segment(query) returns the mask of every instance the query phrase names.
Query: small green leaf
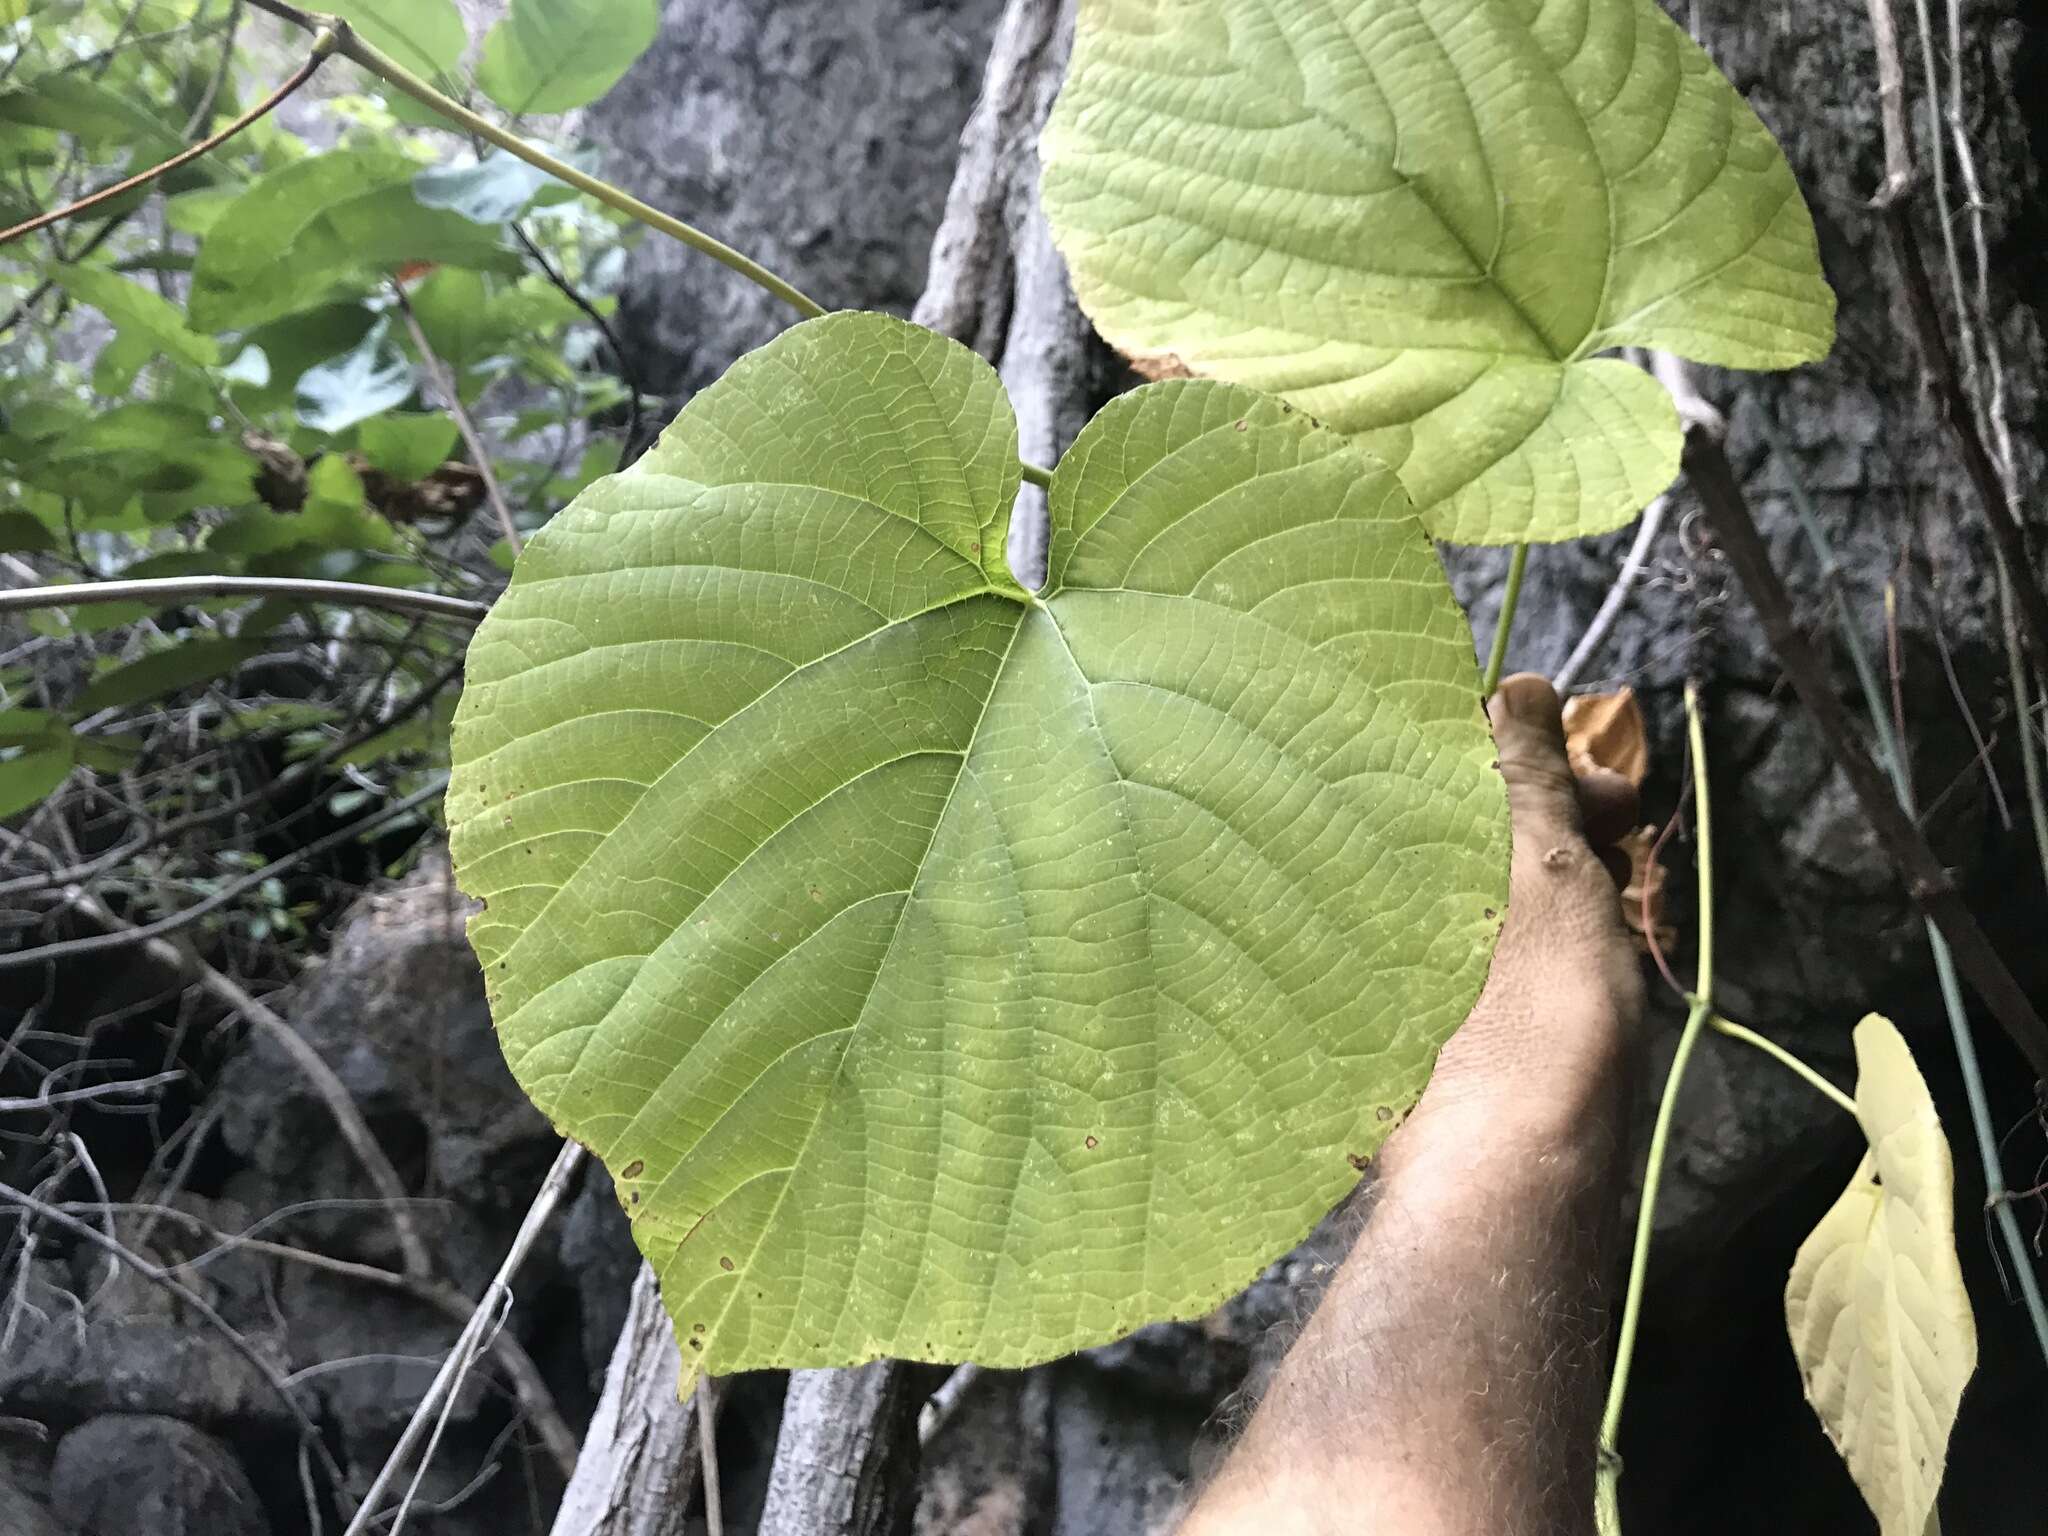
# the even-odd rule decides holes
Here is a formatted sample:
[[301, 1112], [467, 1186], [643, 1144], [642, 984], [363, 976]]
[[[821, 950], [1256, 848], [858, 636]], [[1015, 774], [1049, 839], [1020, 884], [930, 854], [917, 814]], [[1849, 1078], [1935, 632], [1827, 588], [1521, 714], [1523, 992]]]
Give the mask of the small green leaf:
[[1930, 1526], [1958, 1405], [1978, 1359], [1974, 1318], [1956, 1252], [1952, 1160], [1931, 1097], [1903, 1039], [1889, 1020], [1872, 1013], [1855, 1029], [1857, 1117], [1870, 1149], [1846, 1190], [1798, 1250], [1784, 1294], [1788, 1327], [1808, 1399], [1878, 1520], [1881, 1536], [1921, 1536]]
[[469, 42], [462, 18], [452, 0], [331, 0], [329, 10], [346, 20], [372, 44], [386, 52], [407, 69], [430, 78], [453, 72]]
[[102, 397], [115, 398], [128, 393], [144, 367], [158, 355], [158, 348], [144, 335], [132, 330], [115, 333], [93, 359], [91, 378], [94, 392]]
[[291, 163], [260, 178], [216, 219], [202, 243], [194, 268], [188, 310], [194, 326], [209, 331], [249, 328], [322, 303], [342, 285], [416, 261], [441, 262], [509, 272], [520, 271], [520, 260], [493, 231], [450, 211], [424, 208], [412, 197], [411, 182], [419, 167], [407, 157], [383, 150], [332, 150]]
[[54, 550], [57, 546], [56, 537], [50, 528], [30, 513], [19, 510], [0, 510], [0, 552], [23, 552], [34, 553]]
[[141, 102], [91, 78], [88, 72], [76, 70], [48, 73], [26, 87], [0, 92], [0, 122], [68, 134], [84, 147], [99, 151], [131, 147], [138, 158], [164, 159], [185, 147], [179, 126]]
[[132, 766], [141, 756], [142, 742], [137, 736], [77, 735], [72, 744], [77, 763], [103, 773], [117, 774]]
[[69, 723], [64, 716], [53, 711], [23, 708], [0, 710], [0, 748], [44, 747], [69, 739]]
[[1105, 336], [1153, 376], [1204, 373], [1269, 389], [1346, 433], [1397, 470], [1433, 534], [1471, 543], [1566, 539], [1620, 526], [1668, 484], [1679, 466], [1679, 422], [1662, 386], [1609, 351], [1653, 347], [1729, 368], [1785, 368], [1826, 354], [1835, 312], [1805, 203], [1770, 133], [1691, 39], [1647, 0], [1081, 0], [1072, 65], [1045, 138], [1044, 202], [1082, 303]]
[[414, 392], [413, 365], [388, 340], [388, 322], [381, 321], [349, 352], [304, 371], [296, 385], [296, 412], [302, 425], [329, 434], [341, 433], [403, 403]]
[[268, 647], [264, 640], [202, 637], [186, 640], [100, 674], [80, 694], [75, 704], [76, 713], [84, 715], [107, 709], [127, 707], [222, 676]]
[[488, 295], [484, 280], [477, 273], [456, 268], [443, 268], [429, 275], [413, 293], [411, 300], [416, 320], [436, 355], [458, 373], [486, 355], [496, 336], [489, 322]]
[[486, 903], [470, 925], [508, 1063], [535, 1103], [610, 1165], [694, 1371], [849, 1364], [883, 1355], [1017, 1366], [1216, 1305], [1324, 1215], [1415, 1094], [1484, 980], [1506, 888], [1507, 818], [1463, 615], [1393, 476], [1334, 433], [1245, 388], [1182, 381], [1119, 397], [1084, 431], [1053, 476], [1050, 584], [1028, 595], [1003, 563], [1018, 475], [1016, 423], [995, 371], [963, 346], [887, 316], [842, 313], [795, 326], [699, 393], [634, 469], [599, 481], [532, 539], [469, 650], [446, 813], [463, 888]]
[[154, 350], [194, 366], [209, 366], [219, 363], [218, 343], [189, 329], [179, 309], [152, 289], [122, 277], [103, 267], [73, 265], [58, 267], [51, 275], [71, 297], [98, 309], [121, 334], [143, 337]]
[[39, 803], [62, 783], [75, 764], [68, 740], [64, 743], [30, 748], [0, 762], [0, 818], [11, 817]]
[[411, 482], [424, 478], [448, 459], [454, 448], [459, 432], [453, 420], [441, 414], [388, 412], [363, 423], [358, 430], [357, 442], [364, 457], [371, 466], [397, 479]]
[[[499, 225], [526, 212], [544, 192], [569, 189], [553, 176], [502, 149], [494, 149], [474, 165], [434, 168], [419, 173], [413, 180], [413, 195], [425, 207], [451, 210], [482, 224]], [[588, 151], [559, 157], [581, 170], [594, 170], [597, 157]]]
[[657, 0], [512, 0], [508, 12], [487, 34], [477, 74], [478, 84], [498, 104], [512, 114], [559, 113], [588, 104], [604, 95], [651, 44], [660, 26]]
[[360, 515], [366, 505], [365, 490], [360, 476], [341, 453], [327, 453], [315, 462], [308, 471], [306, 504], [297, 517], [308, 528], [328, 528]]

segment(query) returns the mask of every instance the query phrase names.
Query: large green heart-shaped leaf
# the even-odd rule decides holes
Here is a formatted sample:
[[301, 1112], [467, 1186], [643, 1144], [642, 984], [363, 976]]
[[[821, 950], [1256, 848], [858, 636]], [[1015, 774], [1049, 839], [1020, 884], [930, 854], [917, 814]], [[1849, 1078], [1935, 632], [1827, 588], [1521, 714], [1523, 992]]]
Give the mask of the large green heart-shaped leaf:
[[1434, 534], [1480, 543], [1581, 536], [1624, 524], [1676, 475], [1681, 439], [1673, 408], [1657, 383], [1604, 351], [1635, 344], [1730, 367], [1779, 368], [1822, 357], [1832, 342], [1833, 296], [1820, 274], [1812, 224], [1789, 169], [1766, 129], [1701, 51], [1649, 0], [1082, 0], [1073, 64], [1045, 138], [1044, 200], [1082, 302], [1105, 335], [1154, 376], [1195, 371], [1276, 391], [1394, 464]]
[[508, 1062], [534, 1101], [610, 1166], [693, 1364], [714, 1370], [847, 1364], [883, 1355], [1017, 1365], [1214, 1305], [1325, 1212], [1424, 1081], [1438, 1045], [1477, 995], [1506, 891], [1506, 805], [1479, 706], [1471, 641], [1428, 542], [1389, 472], [1279, 402], [1218, 383], [1160, 384], [1115, 401], [1085, 432], [1053, 477], [1049, 587], [1034, 597], [1009, 576], [1001, 551], [1018, 480], [1016, 424], [993, 371], [965, 348], [898, 320], [849, 313], [796, 326], [699, 395], [632, 471], [598, 482], [532, 540], [470, 650], [447, 806], [462, 885], [487, 904], [471, 925]]

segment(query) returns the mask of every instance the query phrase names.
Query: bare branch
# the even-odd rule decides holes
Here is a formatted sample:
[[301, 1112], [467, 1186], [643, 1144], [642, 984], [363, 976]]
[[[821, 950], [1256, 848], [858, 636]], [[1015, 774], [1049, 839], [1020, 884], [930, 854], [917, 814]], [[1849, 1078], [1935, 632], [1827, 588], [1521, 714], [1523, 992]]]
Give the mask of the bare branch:
[[316, 30], [310, 56], [271, 94], [213, 134], [159, 164], [55, 210], [51, 210], [0, 232], [0, 246], [99, 206], [157, 180], [214, 149], [269, 114], [312, 78], [326, 58], [335, 52], [340, 40], [334, 29], [323, 27]]
[[[68, 956], [124, 947], [139, 942], [161, 938], [186, 927], [277, 875], [332, 848], [354, 840], [369, 831], [439, 796], [446, 785], [446, 774], [436, 774], [428, 785], [346, 826], [306, 844], [183, 909], [144, 926], [113, 919], [120, 927], [107, 933], [54, 942], [0, 956], [0, 972], [48, 962]], [[76, 906], [89, 897], [81, 886], [65, 887], [66, 902]]]
[[397, 300], [401, 316], [435, 390], [457, 426], [482, 481], [485, 493], [511, 553], [516, 557], [522, 550], [522, 541], [479, 432], [461, 400], [455, 380], [429, 342], [400, 283], [395, 280], [390, 285]]
[[1593, 619], [1552, 681], [1557, 692], [1562, 696], [1575, 684], [1581, 671], [1598, 650], [1612, 630], [1648, 560], [1648, 554], [1660, 531], [1670, 499], [1668, 492], [1655, 498], [1642, 513], [1636, 536], [1617, 574]]
[[488, 1332], [495, 1328], [512, 1301], [511, 1284], [570, 1187], [584, 1156], [584, 1148], [568, 1140], [557, 1154], [505, 1257], [429, 1388], [349, 1524], [343, 1536], [361, 1536], [368, 1530], [380, 1501], [419, 1442], [440, 1419], [443, 1402], [451, 1402]]
[[90, 604], [137, 601], [170, 603], [205, 597], [277, 596], [323, 603], [381, 608], [397, 612], [478, 621], [490, 611], [487, 603], [441, 594], [368, 584], [303, 578], [282, 578], [221, 575], [120, 580], [0, 590], [0, 613]]
[[643, 1263], [636, 1274], [626, 1318], [607, 1369], [603, 1390], [552, 1529], [552, 1536], [685, 1536], [692, 1526], [686, 1519], [700, 1464], [690, 1440], [697, 1430], [694, 1397], [679, 1397], [679, 1349], [651, 1267]]
[[46, 1110], [56, 1105], [112, 1097], [144, 1094], [156, 1087], [172, 1082], [183, 1080], [186, 1075], [181, 1069], [158, 1073], [138, 1079], [104, 1083], [76, 1089], [48, 1091], [35, 1096], [0, 1098], [0, 1113], [26, 1113]]
[[1873, 29], [1877, 60], [1878, 84], [1886, 174], [1872, 200], [1874, 207], [1889, 208], [1905, 194], [1914, 179], [1904, 97], [1904, 76], [1897, 28], [1889, 0], [1866, 0]]

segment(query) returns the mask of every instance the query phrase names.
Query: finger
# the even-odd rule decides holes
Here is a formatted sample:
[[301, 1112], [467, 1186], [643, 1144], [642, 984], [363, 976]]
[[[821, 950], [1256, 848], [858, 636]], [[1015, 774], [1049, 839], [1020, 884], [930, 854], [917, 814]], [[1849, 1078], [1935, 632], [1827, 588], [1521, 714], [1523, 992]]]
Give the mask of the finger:
[[1639, 810], [1639, 797], [1635, 786], [1623, 775], [1604, 769], [1594, 769], [1578, 777], [1576, 790], [1582, 823], [1588, 842], [1597, 849], [1612, 845], [1637, 825]]
[[1599, 849], [1598, 856], [1618, 891], [1626, 891], [1633, 877], [1633, 864], [1629, 855], [1618, 847], [1604, 846]]
[[1502, 681], [1488, 706], [1501, 771], [1506, 781], [1514, 833], [1549, 840], [1575, 840], [1582, 835], [1576, 781], [1567, 761], [1559, 700], [1546, 678], [1533, 674], [1517, 674]]

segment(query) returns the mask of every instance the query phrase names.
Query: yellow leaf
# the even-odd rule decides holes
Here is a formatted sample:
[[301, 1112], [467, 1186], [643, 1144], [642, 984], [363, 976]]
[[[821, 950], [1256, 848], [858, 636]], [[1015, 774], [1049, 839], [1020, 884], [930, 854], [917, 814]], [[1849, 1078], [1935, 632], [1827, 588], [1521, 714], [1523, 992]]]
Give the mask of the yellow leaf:
[[1856, 1027], [1857, 1116], [1871, 1148], [1848, 1187], [1798, 1250], [1786, 1289], [1787, 1325], [1808, 1398], [1879, 1522], [1881, 1536], [1921, 1536], [1929, 1529], [1958, 1403], [1977, 1362], [1976, 1331], [1955, 1248], [1951, 1160], [1929, 1093], [1904, 1041], [1890, 1021], [1872, 1013]]

